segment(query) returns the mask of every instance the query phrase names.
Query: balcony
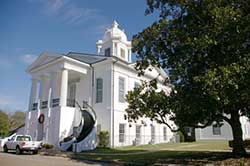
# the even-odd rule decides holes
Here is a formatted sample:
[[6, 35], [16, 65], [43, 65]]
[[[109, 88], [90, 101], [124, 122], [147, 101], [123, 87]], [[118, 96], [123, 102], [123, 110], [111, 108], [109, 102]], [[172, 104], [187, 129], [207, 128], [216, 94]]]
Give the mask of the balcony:
[[33, 103], [32, 107], [32, 111], [34, 111], [38, 109], [38, 103]]
[[48, 108], [48, 101], [42, 101], [41, 104], [41, 109], [45, 109]]
[[56, 107], [59, 106], [60, 102], [60, 99], [58, 98], [54, 99], [52, 99], [52, 107]]

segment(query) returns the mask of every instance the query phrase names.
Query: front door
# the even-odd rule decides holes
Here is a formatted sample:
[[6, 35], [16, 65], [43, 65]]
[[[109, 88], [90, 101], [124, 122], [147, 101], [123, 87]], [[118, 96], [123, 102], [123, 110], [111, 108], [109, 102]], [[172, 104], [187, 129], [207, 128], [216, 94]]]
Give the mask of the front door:
[[77, 84], [73, 83], [69, 85], [69, 94], [68, 92], [69, 96], [68, 94], [67, 106], [74, 107], [75, 107], [75, 103], [76, 93], [76, 85]]

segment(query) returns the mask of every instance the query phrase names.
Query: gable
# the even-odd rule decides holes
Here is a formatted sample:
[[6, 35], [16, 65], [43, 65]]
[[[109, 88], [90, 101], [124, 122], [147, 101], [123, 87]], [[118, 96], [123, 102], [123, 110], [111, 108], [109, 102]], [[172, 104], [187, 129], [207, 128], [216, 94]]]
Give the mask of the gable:
[[27, 72], [30, 72], [31, 70], [44, 65], [61, 57], [62, 56], [64, 55], [59, 54], [45, 53], [47, 52], [43, 53], [27, 68]]

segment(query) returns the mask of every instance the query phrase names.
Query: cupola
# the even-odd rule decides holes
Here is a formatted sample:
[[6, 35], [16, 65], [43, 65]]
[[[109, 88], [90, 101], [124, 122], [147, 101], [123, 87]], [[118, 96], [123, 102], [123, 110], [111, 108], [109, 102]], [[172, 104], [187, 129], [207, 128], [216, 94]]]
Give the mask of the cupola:
[[97, 54], [101, 55], [110, 56], [115, 56], [125, 61], [130, 62], [131, 62], [131, 41], [128, 41], [125, 33], [124, 30], [119, 29], [119, 25], [115, 20], [110, 28], [106, 29], [106, 30], [103, 36], [102, 40], [98, 40], [96, 43], [97, 50]]

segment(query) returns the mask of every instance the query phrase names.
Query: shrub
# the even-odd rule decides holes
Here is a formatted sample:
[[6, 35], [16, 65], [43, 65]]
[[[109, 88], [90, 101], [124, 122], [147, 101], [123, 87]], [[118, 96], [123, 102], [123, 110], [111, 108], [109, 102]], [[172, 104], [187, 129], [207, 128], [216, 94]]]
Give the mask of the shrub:
[[43, 143], [42, 148], [47, 149], [53, 149], [54, 145], [50, 144], [44, 144]]
[[108, 147], [109, 143], [109, 132], [107, 131], [100, 131], [98, 135], [98, 146], [104, 148]]
[[180, 131], [178, 131], [177, 134], [179, 136], [180, 142], [184, 142], [185, 140], [184, 134]]

